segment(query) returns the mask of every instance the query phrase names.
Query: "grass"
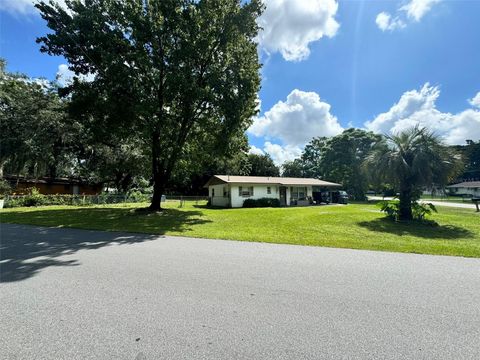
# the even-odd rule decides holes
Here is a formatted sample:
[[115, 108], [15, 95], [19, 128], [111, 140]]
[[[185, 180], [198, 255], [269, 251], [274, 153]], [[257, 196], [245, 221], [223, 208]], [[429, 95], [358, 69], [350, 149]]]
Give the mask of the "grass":
[[345, 206], [330, 206], [295, 208], [212, 209], [193, 203], [188, 203], [182, 208], [178, 208], [178, 203], [167, 203], [168, 209], [160, 213], [147, 213], [136, 210], [146, 204], [128, 204], [85, 207], [59, 206], [5, 209], [0, 212], [0, 221], [4, 223], [16, 223], [55, 227], [67, 227], [100, 230], [133, 232], [248, 241], [388, 251], [473, 257], [480, 257], [480, 215], [472, 210], [439, 207], [439, 213], [432, 217], [439, 225], [408, 224], [394, 223], [384, 218], [375, 205], [367, 204], [352, 204]]
[[446, 202], [457, 203], [472, 203], [471, 199], [467, 198], [465, 199], [461, 197], [457, 196], [444, 196], [444, 197], [427, 195], [422, 195], [420, 200], [429, 201], [427, 200], [436, 201]]

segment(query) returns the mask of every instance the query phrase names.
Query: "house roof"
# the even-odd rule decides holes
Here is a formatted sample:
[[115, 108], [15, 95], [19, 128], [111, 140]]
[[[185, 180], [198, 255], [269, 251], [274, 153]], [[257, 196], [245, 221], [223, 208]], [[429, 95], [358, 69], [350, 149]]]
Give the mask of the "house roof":
[[215, 185], [227, 183], [244, 184], [266, 184], [291, 186], [295, 185], [302, 186], [306, 186], [310, 185], [314, 186], [335, 187], [341, 187], [341, 184], [334, 183], [312, 178], [301, 178], [279, 177], [270, 177], [248, 176], [213, 175], [210, 179], [205, 185], [204, 187], [207, 187], [211, 185]]
[[17, 178], [17, 176], [11, 175], [7, 175], [3, 178], [11, 183], [16, 182], [22, 183], [41, 184], [48, 184], [63, 185], [61, 184], [70, 185], [101, 185], [101, 183], [91, 183], [87, 181], [77, 178], [52, 178], [44, 177], [35, 179], [33, 178], [29, 178], [21, 177]]
[[480, 188], [480, 181], [466, 181], [468, 182], [464, 182], [448, 186], [446, 187], [449, 188]]

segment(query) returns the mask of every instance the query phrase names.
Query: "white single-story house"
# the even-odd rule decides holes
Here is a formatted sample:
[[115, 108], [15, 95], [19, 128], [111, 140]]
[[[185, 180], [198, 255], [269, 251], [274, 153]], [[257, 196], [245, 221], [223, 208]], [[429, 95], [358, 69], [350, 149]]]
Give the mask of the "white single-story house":
[[243, 206], [243, 202], [247, 199], [274, 198], [279, 199], [281, 206], [300, 205], [308, 205], [311, 199], [322, 192], [329, 191], [341, 188], [340, 184], [325, 181], [311, 178], [266, 177], [249, 176], [213, 175], [204, 187], [208, 188], [210, 201], [212, 206], [239, 208]]
[[449, 189], [452, 194], [462, 196], [480, 197], [480, 181], [468, 181], [464, 182], [448, 186], [447, 185], [447, 189]]

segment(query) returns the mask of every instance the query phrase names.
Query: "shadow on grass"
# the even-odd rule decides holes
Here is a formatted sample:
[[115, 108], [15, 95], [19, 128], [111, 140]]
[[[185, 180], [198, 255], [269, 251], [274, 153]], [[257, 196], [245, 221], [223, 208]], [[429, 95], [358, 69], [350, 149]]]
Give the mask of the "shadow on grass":
[[237, 208], [225, 207], [208, 205], [206, 204], [197, 204], [193, 205], [193, 208], [199, 209], [216, 210], [223, 210], [230, 209], [228, 210], [235, 209], [239, 209]]
[[[80, 250], [94, 250], [113, 244], [118, 245], [131, 244], [153, 240], [169, 231], [182, 232], [186, 231], [193, 225], [209, 222], [201, 218], [201, 211], [184, 211], [169, 209], [159, 213], [139, 213], [130, 208], [85, 208], [75, 209], [58, 210], [42, 209], [37, 211], [4, 213], [0, 214], [2, 222], [0, 229], [0, 282], [12, 282], [26, 279], [33, 276], [44, 268], [55, 266], [76, 266], [81, 264], [75, 259], [61, 259], [60, 256], [73, 254]], [[71, 229], [61, 229], [57, 227], [67, 227], [100, 230], [139, 232], [147, 234], [100, 232]], [[21, 223], [52, 227], [57, 228], [49, 228], [4, 223]]]
[[407, 223], [401, 223], [395, 222], [387, 218], [374, 219], [376, 220], [359, 222], [358, 225], [371, 231], [387, 233], [402, 236], [406, 235], [429, 239], [445, 239], [450, 240], [470, 238], [474, 238], [474, 233], [467, 229], [458, 226], [450, 225], [435, 225], [411, 222]]

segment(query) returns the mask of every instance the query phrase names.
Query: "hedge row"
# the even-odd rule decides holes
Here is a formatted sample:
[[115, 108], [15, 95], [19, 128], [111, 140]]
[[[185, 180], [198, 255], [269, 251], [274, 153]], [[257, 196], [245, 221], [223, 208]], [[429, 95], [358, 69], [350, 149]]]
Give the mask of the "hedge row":
[[43, 206], [54, 205], [74, 205], [78, 206], [85, 205], [106, 204], [110, 204], [128, 202], [148, 202], [150, 199], [150, 195], [135, 192], [127, 195], [111, 194], [89, 195], [46, 195], [40, 194], [36, 188], [31, 188], [26, 195], [20, 196], [6, 196], [4, 208], [23, 207]]
[[243, 204], [244, 209], [245, 208], [266, 207], [280, 207], [280, 203], [279, 199], [273, 198], [262, 198], [258, 199], [246, 199]]

